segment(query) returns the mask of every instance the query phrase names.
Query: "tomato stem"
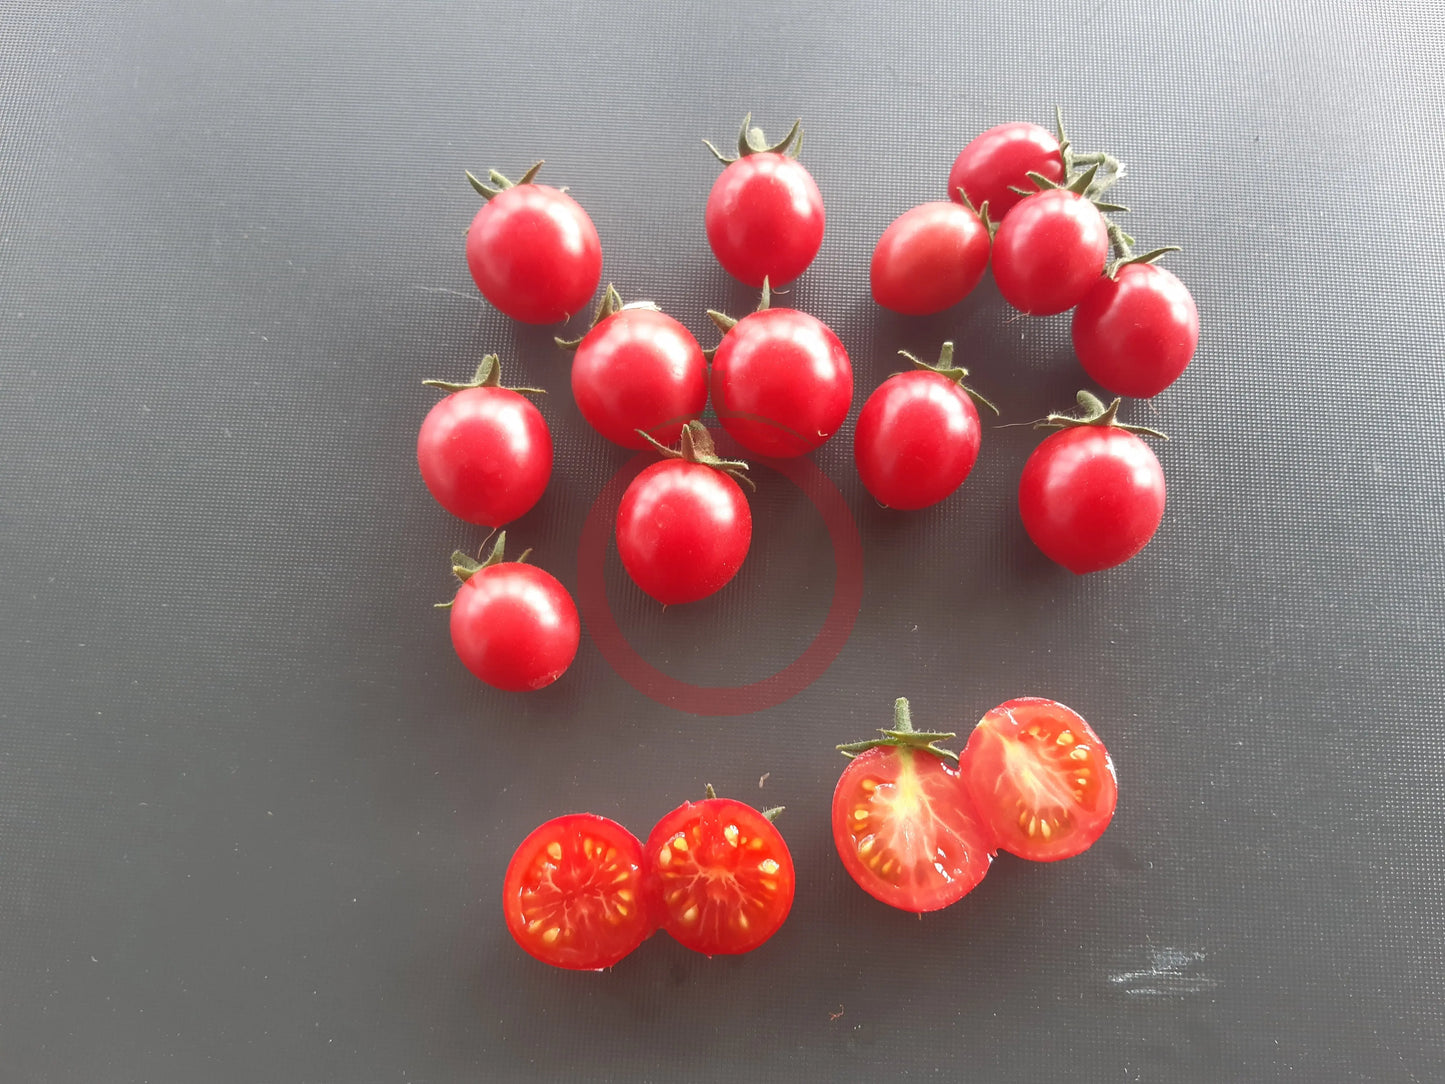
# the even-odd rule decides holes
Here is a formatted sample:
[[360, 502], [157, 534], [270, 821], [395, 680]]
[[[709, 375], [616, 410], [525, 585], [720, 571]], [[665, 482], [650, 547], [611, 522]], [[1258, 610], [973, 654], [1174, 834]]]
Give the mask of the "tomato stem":
[[956, 738], [956, 732], [922, 732], [914, 730], [911, 721], [911, 710], [907, 699], [900, 697], [894, 703], [894, 725], [892, 729], [879, 729], [882, 737], [837, 746], [838, 751], [850, 759], [872, 748], [893, 747], [923, 751], [957, 763], [959, 758], [956, 753], [938, 746], [937, 742]]
[[997, 416], [1000, 412], [996, 405], [969, 386], [962, 382], [969, 376], [968, 370], [953, 365], [954, 343], [946, 340], [941, 346], [939, 362], [935, 365], [925, 362], [906, 350], [899, 350], [898, 354], [911, 362], [917, 370], [934, 372], [952, 381], [976, 402], [990, 410]]
[[507, 388], [501, 384], [501, 365], [499, 355], [495, 353], [484, 355], [479, 364], [471, 381], [465, 382], [452, 382], [430, 379], [421, 382], [426, 386], [439, 388], [452, 393], [476, 388], [500, 388], [524, 394], [546, 394], [545, 389], [523, 387]]
[[[505, 562], [505, 548], [506, 532], [502, 531], [497, 534], [495, 542], [485, 559], [479, 560], [460, 550], [453, 551], [450, 558], [452, 571], [459, 581], [464, 583], [482, 569]], [[532, 551], [530, 547], [511, 563], [525, 563]], [[450, 609], [455, 599], [442, 603], [433, 604], [435, 609]]]
[[[659, 306], [653, 301], [640, 301], [624, 304], [621, 296], [614, 284], [609, 283], [599, 301], [589, 326], [589, 331], [596, 328], [600, 323], [624, 309], [647, 309], [653, 311], [661, 311]], [[585, 334], [574, 339], [566, 340], [560, 337], [554, 337], [555, 342], [561, 349], [575, 350], [586, 336]]]
[[1061, 429], [1085, 426], [1113, 427], [1138, 435], [1155, 437], [1166, 441], [1170, 438], [1162, 432], [1151, 428], [1124, 423], [1117, 420], [1117, 415], [1123, 399], [1117, 397], [1106, 405], [1096, 396], [1085, 390], [1080, 390], [1075, 397], [1081, 412], [1078, 416], [1055, 413], [1033, 423], [1033, 427], [1039, 429]]
[[798, 158], [802, 146], [803, 134], [800, 118], [795, 121], [786, 136], [776, 144], [769, 145], [761, 128], [753, 126], [750, 111], [745, 117], [740, 128], [737, 145], [738, 151], [736, 156], [730, 157], [723, 154], [707, 139], [701, 140], [721, 163], [728, 165], [752, 154], [763, 153], [781, 153], [793, 158]]
[[467, 179], [471, 185], [488, 202], [509, 188], [534, 182], [536, 176], [545, 160], [538, 160], [529, 167], [517, 182], [513, 182], [495, 169], [489, 170], [490, 185], [483, 182], [468, 170], [464, 171]]
[[756, 492], [756, 485], [746, 473], [750, 466], [742, 460], [725, 460], [718, 456], [715, 444], [705, 425], [699, 419], [687, 422], [681, 431], [679, 449], [674, 449], [663, 445], [644, 430], [635, 430], [663, 456], [711, 467]]

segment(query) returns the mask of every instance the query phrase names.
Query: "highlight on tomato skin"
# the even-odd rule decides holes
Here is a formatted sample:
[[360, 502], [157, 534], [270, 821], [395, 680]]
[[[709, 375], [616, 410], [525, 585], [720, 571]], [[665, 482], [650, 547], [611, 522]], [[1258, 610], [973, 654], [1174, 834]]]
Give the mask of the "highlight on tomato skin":
[[775, 934], [790, 913], [796, 886], [794, 863], [784, 838], [767, 815], [742, 802], [711, 795], [707, 800], [684, 803], [659, 820], [643, 846], [649, 897], [660, 926], [682, 945], [707, 956], [746, 953], [759, 947]]
[[1041, 697], [1024, 697], [1007, 701], [986, 713], [971, 734], [961, 760], [963, 781], [999, 848], [1031, 861], [1054, 861], [1074, 856], [1091, 847], [1111, 822], [1117, 804], [1118, 788], [1114, 764], [1100, 737], [1084, 719], [1065, 705]]
[[544, 963], [569, 970], [599, 970], [612, 966], [636, 949], [657, 927], [644, 890], [642, 843], [617, 822], [592, 813], [559, 816], [538, 827], [520, 843], [505, 872], [502, 903], [507, 928], [522, 949]]

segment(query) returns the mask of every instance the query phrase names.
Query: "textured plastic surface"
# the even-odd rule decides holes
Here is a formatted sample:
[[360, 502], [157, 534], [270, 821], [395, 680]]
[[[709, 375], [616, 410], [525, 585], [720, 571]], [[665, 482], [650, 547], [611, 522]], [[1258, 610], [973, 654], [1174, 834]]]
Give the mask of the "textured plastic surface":
[[[0, 1076], [6, 1082], [422, 1082], [546, 1080], [1427, 1081], [1445, 1077], [1445, 911], [1442, 907], [1442, 352], [1441, 5], [1224, 3], [776, 4], [9, 2], [0, 21]], [[604, 279], [660, 303], [711, 345], [705, 307], [749, 308], [706, 249], [701, 210], [719, 166], [697, 140], [727, 141], [748, 109], [773, 135], [801, 114], [829, 222], [821, 254], [786, 299], [833, 325], [852, 355], [859, 385], [849, 423], [814, 459], [855, 520], [864, 558], [860, 612], [836, 662], [784, 704], [730, 717], [686, 713], [639, 692], [607, 662], [589, 621], [573, 671], [536, 696], [492, 694], [462, 669], [432, 603], [449, 595], [446, 554], [482, 538], [430, 502], [413, 463], [416, 428], [434, 397], [422, 378], [467, 376], [484, 350], [501, 350], [514, 381], [544, 385], [558, 453], [554, 484], [512, 537], [573, 588], [587, 509], [632, 454], [603, 445], [577, 415], [551, 329], [516, 327], [480, 301], [463, 265], [463, 232], [477, 205], [462, 169], [518, 172], [535, 158], [591, 212], [605, 244]], [[1141, 239], [1186, 246], [1169, 264], [1195, 292], [1205, 329], [1197, 360], [1177, 386], [1130, 416], [1165, 429], [1169, 505], [1159, 537], [1128, 567], [1082, 579], [1047, 564], [1024, 538], [1012, 492], [1035, 433], [991, 427], [966, 490], [938, 510], [896, 516], [869, 503], [851, 467], [851, 419], [903, 347], [928, 358], [951, 335], [977, 386], [1018, 423], [1068, 403], [1081, 378], [1062, 319], [1016, 318], [991, 285], [936, 319], [893, 318], [867, 297], [871, 243], [903, 208], [940, 196], [954, 154], [977, 130], [1008, 119], [1048, 120], [1060, 102], [1082, 147], [1109, 147], [1133, 166], [1118, 192]], [[866, 737], [905, 693], [920, 726], [963, 730], [1003, 698], [1047, 694], [1079, 709], [1109, 743], [1122, 780], [1118, 818], [1094, 851], [1053, 867], [1003, 859], [962, 904], [922, 920], [878, 906], [845, 877], [825, 821], [841, 742]], [[497, 894], [511, 848], [546, 817], [586, 809], [646, 830], [710, 780], [722, 794], [789, 807], [780, 823], [798, 863], [797, 905], [781, 933], [752, 956], [707, 961], [659, 935], [608, 974], [554, 972], [525, 957], [504, 932]], [[678, 682], [727, 686], [766, 680], [823, 630], [839, 567], [819, 508], [779, 472], [759, 466], [754, 549], [737, 582], [707, 603], [661, 611], [629, 587], [611, 550], [600, 558], [616, 626], [643, 659]]]

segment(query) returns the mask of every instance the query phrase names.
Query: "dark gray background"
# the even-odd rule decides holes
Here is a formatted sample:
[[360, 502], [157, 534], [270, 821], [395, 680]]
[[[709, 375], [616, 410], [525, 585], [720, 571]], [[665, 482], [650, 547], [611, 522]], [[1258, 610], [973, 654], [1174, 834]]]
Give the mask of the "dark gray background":
[[[1067, 2], [784, 4], [8, 2], [0, 29], [0, 1081], [17, 1082], [431, 1082], [521, 1080], [1433, 1081], [1445, 1074], [1440, 428], [1445, 230], [1441, 4]], [[975, 476], [944, 507], [907, 517], [878, 511], [856, 483], [849, 426], [815, 457], [855, 510], [867, 561], [857, 630], [826, 677], [784, 705], [743, 718], [697, 718], [644, 698], [615, 674], [588, 638], [566, 679], [534, 696], [494, 694], [462, 670], [432, 603], [450, 594], [445, 553], [482, 539], [431, 503], [414, 468], [414, 432], [434, 396], [419, 380], [469, 373], [482, 350], [502, 350], [514, 377], [545, 385], [558, 456], [550, 491], [512, 533], [570, 586], [585, 510], [627, 453], [604, 445], [578, 417], [549, 329], [516, 328], [477, 297], [461, 256], [476, 201], [462, 169], [519, 171], [535, 157], [590, 210], [604, 241], [606, 272], [631, 297], [651, 295], [711, 344], [704, 307], [751, 304], [714, 264], [700, 222], [716, 166], [697, 139], [727, 140], [749, 108], [773, 132], [800, 115], [830, 221], [822, 252], [789, 300], [833, 325], [855, 359], [858, 407], [905, 347], [924, 354], [955, 336], [979, 386], [1019, 422], [1066, 404], [1081, 381], [1063, 319], [1018, 319], [991, 286], [936, 320], [892, 318], [867, 297], [867, 255], [886, 222], [913, 203], [941, 196], [951, 158], [972, 134], [1006, 119], [1048, 120], [1059, 102], [1082, 148], [1108, 147], [1132, 164], [1119, 195], [1141, 240], [1185, 245], [1171, 263], [1199, 300], [1204, 339], [1185, 378], [1132, 416], [1168, 430], [1169, 511], [1157, 539], [1128, 567], [1079, 579], [1041, 559], [1019, 527], [1012, 490], [1035, 433], [990, 428]], [[852, 885], [832, 852], [826, 809], [842, 761], [831, 748], [883, 724], [902, 693], [923, 725], [965, 731], [987, 707], [1016, 694], [1047, 694], [1080, 709], [1111, 745], [1123, 787], [1117, 821], [1089, 855], [1051, 867], [1005, 858], [962, 904], [922, 920], [879, 906]], [[790, 808], [781, 823], [798, 862], [798, 902], [784, 930], [750, 957], [706, 961], [659, 935], [608, 974], [564, 974], [526, 959], [505, 934], [496, 898], [509, 852], [543, 818], [588, 809], [641, 832], [710, 779], [725, 793]], [[617, 621], [643, 654], [674, 675], [710, 685], [757, 680], [793, 658], [821, 624], [835, 572], [819, 516], [788, 482], [760, 468], [755, 549], [738, 581], [711, 602], [657, 613], [610, 564]]]

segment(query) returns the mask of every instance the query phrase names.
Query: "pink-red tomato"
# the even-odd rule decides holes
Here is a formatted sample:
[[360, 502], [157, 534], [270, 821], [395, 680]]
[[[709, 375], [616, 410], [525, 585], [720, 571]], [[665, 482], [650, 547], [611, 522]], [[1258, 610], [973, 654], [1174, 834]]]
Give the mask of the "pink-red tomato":
[[483, 296], [505, 314], [524, 323], [543, 324], [559, 322], [586, 308], [600, 281], [602, 261], [600, 238], [587, 212], [568, 194], [550, 186], [527, 182], [503, 190], [478, 210], [466, 237], [466, 259], [472, 276]]
[[470, 575], [457, 592], [450, 613], [450, 633], [456, 653], [469, 670], [488, 685], [507, 691], [528, 691], [543, 688], [557, 680], [574, 659], [580, 641], [580, 619], [575, 603], [563, 585], [547, 572], [525, 563], [503, 562], [482, 567]]
[[791, 908], [795, 890], [794, 862], [779, 830], [759, 811], [737, 800], [711, 797], [701, 802], [688, 802], [662, 817], [644, 844], [645, 865], [660, 926], [683, 945], [706, 956], [744, 953], [759, 947], [781, 927]]
[[1194, 355], [1199, 335], [1199, 314], [1190, 292], [1173, 273], [1155, 264], [1123, 264], [1114, 278], [1102, 277], [1083, 298], [1073, 316], [1072, 337], [1077, 356], [1091, 379], [1116, 394], [1139, 398], [1152, 397], [1176, 381]]
[[605, 438], [625, 447], [640, 449], [650, 446], [637, 430], [641, 429], [664, 446], [676, 443], [684, 423], [701, 415], [707, 400], [707, 363], [698, 342], [683, 325], [671, 317], [650, 307], [624, 308], [600, 321], [583, 339], [576, 349], [571, 376], [573, 393], [582, 416]]
[[699, 463], [669, 458], [645, 468], [625, 490], [617, 513], [616, 534], [619, 556], [630, 577], [647, 594], [664, 605], [696, 601], [715, 593], [735, 576], [748, 552], [753, 527], [749, 505], [738, 483], [718, 469]]
[[938, 373], [920, 369], [891, 376], [868, 398], [857, 420], [854, 442], [855, 462], [865, 488], [884, 506], [906, 510], [923, 508], [945, 499], [963, 483], [976, 461], [980, 444], [980, 420], [973, 402], [958, 382]]
[[546, 964], [573, 970], [599, 970], [613, 965], [636, 949], [656, 928], [645, 901], [642, 844], [618, 822], [592, 814], [570, 814], [548, 821], [529, 834], [517, 848], [505, 872], [502, 904], [508, 932], [527, 953]]
[[1117, 784], [1112, 760], [1097, 734], [1076, 712], [1052, 700], [1028, 697], [1011, 700], [989, 711], [976, 726], [961, 758], [962, 774], [976, 810], [987, 823], [999, 847], [1028, 860], [1051, 861], [1074, 856], [1089, 848], [1107, 828], [1117, 805]]
[[878, 305], [906, 315], [925, 315], [940, 312], [958, 303], [976, 287], [988, 265], [990, 243], [988, 232], [976, 213], [953, 201], [937, 201], [920, 205], [903, 213], [886, 228], [875, 249], [870, 267], [871, 291]]
[[1088, 199], [1065, 189], [1050, 189], [1025, 198], [1008, 212], [994, 237], [992, 255], [994, 276], [1002, 297], [1017, 309], [1033, 315], [1053, 315], [1078, 305], [1104, 274], [1109, 247], [1107, 226], [1100, 212]]
[[830, 815], [834, 842], [846, 871], [861, 888], [881, 902], [906, 911], [920, 913], [940, 909], [959, 900], [981, 881], [991, 866], [994, 849], [990, 834], [976, 812], [956, 765], [926, 750], [882, 746], [862, 752], [847, 765], [836, 786]]
[[1036, 187], [1027, 175], [1034, 171], [1058, 185], [1063, 180], [1064, 170], [1060, 146], [1055, 135], [1036, 125], [1024, 122], [1013, 122], [990, 128], [969, 142], [958, 155], [950, 171], [948, 189], [950, 198], [961, 203], [960, 188], [975, 208], [980, 208], [986, 200], [992, 221], [999, 222], [1023, 196], [1010, 188], [1018, 187], [1030, 192]]
[[724, 429], [742, 446], [762, 456], [784, 458], [802, 455], [825, 443], [843, 423], [852, 400], [853, 380], [849, 357], [834, 332], [813, 316], [787, 308], [768, 308], [742, 318], [724, 336], [713, 357], [711, 385], [712, 405]]
[[1027, 533], [1045, 555], [1077, 574], [1096, 571], [1119, 565], [1139, 552], [1156, 532], [1164, 512], [1166, 489], [1162, 469], [1152, 450], [1137, 435], [1112, 425], [1083, 425], [1063, 429], [1050, 435], [1034, 451], [1024, 466], [1019, 489], [1020, 510]]
[[705, 208], [705, 225], [709, 244], [722, 267], [741, 282], [759, 288], [766, 277], [775, 288], [793, 281], [806, 270], [818, 252], [824, 234], [825, 214], [821, 195], [809, 171], [794, 158], [775, 152], [750, 153], [729, 164], [713, 185]]
[[505, 525], [534, 507], [545, 489], [552, 470], [553, 447], [549, 429], [537, 408], [522, 395], [506, 388], [481, 386], [454, 392], [435, 404], [425, 418], [417, 439], [417, 461], [426, 487], [445, 509], [468, 522], [493, 527]]

